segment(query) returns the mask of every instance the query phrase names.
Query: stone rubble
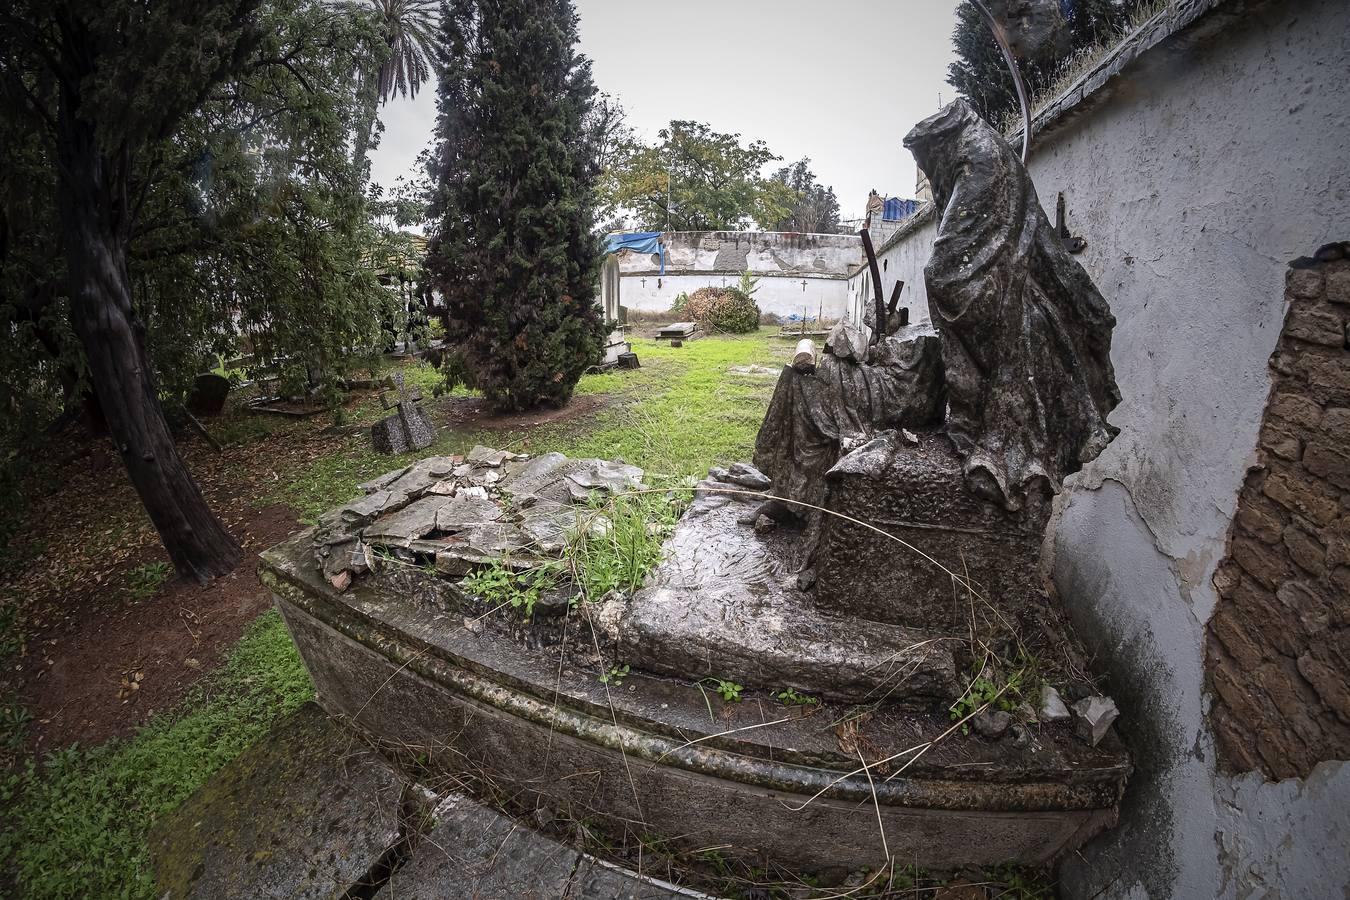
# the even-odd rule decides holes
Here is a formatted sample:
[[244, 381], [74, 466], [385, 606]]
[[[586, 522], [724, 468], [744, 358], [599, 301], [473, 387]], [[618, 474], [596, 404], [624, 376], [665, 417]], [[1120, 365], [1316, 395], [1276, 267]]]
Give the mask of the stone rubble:
[[1080, 737], [1095, 747], [1100, 742], [1119, 715], [1116, 705], [1110, 698], [1099, 695], [1085, 697], [1071, 707], [1075, 717], [1075, 728]]
[[1038, 715], [1039, 720], [1043, 722], [1050, 722], [1063, 721], [1069, 719], [1071, 714], [1067, 706], [1056, 689], [1049, 685], [1044, 685], [1042, 689], [1040, 708]]
[[643, 470], [621, 462], [597, 459], [570, 459], [556, 452], [536, 457], [476, 445], [466, 457], [429, 457], [360, 485], [365, 494], [321, 516], [312, 539], [317, 565], [336, 590], [347, 591], [353, 579], [374, 570], [382, 553], [410, 562], [428, 561], [442, 574], [458, 577], [497, 559], [520, 570], [563, 553], [570, 533], [581, 528], [598, 537], [608, 532], [611, 520], [593, 508], [599, 499], [642, 489]]

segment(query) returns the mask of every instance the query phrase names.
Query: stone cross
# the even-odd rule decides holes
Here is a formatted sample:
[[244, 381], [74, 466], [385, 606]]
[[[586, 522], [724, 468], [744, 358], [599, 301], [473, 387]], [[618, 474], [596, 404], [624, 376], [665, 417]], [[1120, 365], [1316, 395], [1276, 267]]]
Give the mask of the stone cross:
[[385, 409], [397, 408], [396, 412], [372, 426], [371, 431], [373, 449], [379, 452], [395, 454], [424, 449], [433, 442], [435, 431], [425, 414], [416, 404], [422, 397], [420, 390], [414, 387], [410, 390], [406, 387], [401, 373], [395, 373], [391, 378], [392, 388], [381, 393], [381, 402]]
[[399, 406], [405, 402], [418, 402], [423, 399], [420, 389], [415, 386], [410, 389], [406, 387], [402, 373], [395, 373], [388, 378], [392, 385], [389, 389], [381, 392], [380, 397], [383, 409], [392, 409]]

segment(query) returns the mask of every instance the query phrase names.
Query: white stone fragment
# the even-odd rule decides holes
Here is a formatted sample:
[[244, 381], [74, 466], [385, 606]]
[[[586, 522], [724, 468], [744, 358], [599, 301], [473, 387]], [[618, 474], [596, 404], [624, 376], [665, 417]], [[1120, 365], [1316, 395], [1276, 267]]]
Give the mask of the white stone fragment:
[[1040, 708], [1038, 719], [1043, 722], [1050, 722], [1067, 720], [1070, 716], [1070, 712], [1057, 690], [1053, 687], [1047, 684], [1042, 689]]
[[1108, 697], [1098, 695], [1085, 698], [1073, 705], [1073, 712], [1077, 716], [1076, 727], [1079, 735], [1096, 747], [1119, 715], [1119, 711], [1113, 701]]

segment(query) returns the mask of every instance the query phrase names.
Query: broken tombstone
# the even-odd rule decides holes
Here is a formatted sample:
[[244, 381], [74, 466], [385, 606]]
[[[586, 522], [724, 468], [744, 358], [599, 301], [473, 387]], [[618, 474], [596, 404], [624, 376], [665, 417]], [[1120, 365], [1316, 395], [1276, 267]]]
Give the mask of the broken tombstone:
[[[372, 448], [378, 452], [394, 455], [425, 448], [431, 445], [435, 436], [434, 428], [422, 410], [416, 404], [421, 398], [420, 392], [410, 392], [405, 386], [401, 373], [395, 373], [392, 377], [394, 388], [387, 394], [395, 394], [397, 398], [395, 413], [371, 426]], [[386, 399], [382, 393], [382, 403]], [[389, 402], [384, 405], [389, 409]]]

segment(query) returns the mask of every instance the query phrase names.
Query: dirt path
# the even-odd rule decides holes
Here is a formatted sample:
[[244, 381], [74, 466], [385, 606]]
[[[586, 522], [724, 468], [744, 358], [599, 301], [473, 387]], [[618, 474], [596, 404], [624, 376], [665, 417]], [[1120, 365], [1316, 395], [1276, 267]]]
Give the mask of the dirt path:
[[231, 530], [244, 544], [244, 558], [232, 573], [203, 586], [176, 579], [145, 600], [124, 605], [107, 605], [75, 620], [73, 627], [48, 632], [37, 642], [43, 653], [30, 655], [25, 668], [24, 689], [33, 721], [29, 734], [29, 748], [40, 752], [78, 742], [87, 746], [130, 732], [156, 712], [173, 706], [202, 675], [216, 667], [250, 622], [268, 606], [268, 597], [255, 575], [258, 553], [289, 535], [298, 527], [294, 513], [284, 506], [266, 507]]

